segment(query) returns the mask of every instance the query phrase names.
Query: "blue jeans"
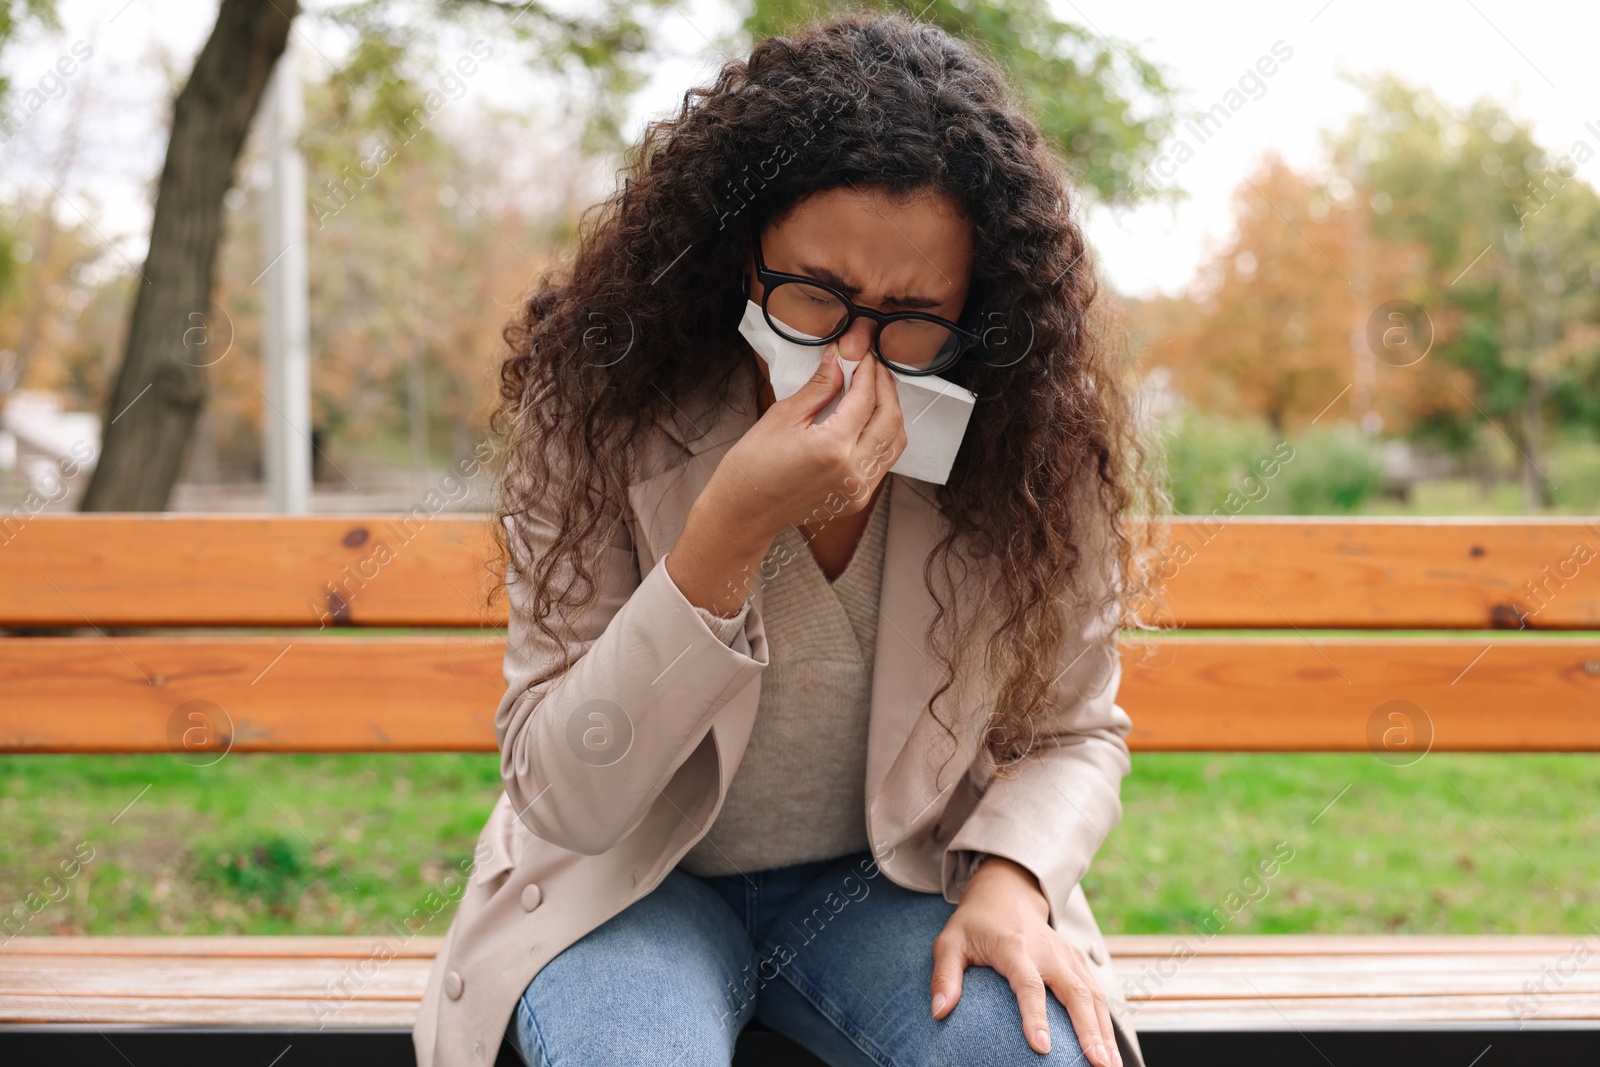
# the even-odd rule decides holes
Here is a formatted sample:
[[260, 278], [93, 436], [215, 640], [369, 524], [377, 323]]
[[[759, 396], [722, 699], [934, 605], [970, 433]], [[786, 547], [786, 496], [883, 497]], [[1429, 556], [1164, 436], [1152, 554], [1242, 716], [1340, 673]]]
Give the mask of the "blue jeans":
[[881, 872], [869, 852], [736, 875], [701, 878], [675, 868], [648, 894], [564, 950], [541, 970], [521, 996], [507, 1037], [531, 1067], [728, 1067], [739, 1030], [754, 1016], [835, 1067], [902, 1067], [965, 1064], [1086, 1067], [1068, 1015], [1053, 993], [1046, 996], [1052, 1048], [1047, 1056], [1034, 1052], [1024, 1039], [1016, 997], [1005, 978], [987, 966], [968, 967], [957, 1007], [941, 1021], [931, 1017], [932, 943], [955, 909], [939, 895], [904, 890]]

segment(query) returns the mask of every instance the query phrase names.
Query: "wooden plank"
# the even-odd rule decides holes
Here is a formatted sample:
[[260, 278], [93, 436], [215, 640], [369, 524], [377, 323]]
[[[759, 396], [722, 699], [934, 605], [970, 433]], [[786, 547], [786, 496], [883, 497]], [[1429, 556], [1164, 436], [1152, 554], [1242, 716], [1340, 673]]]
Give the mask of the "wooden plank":
[[1189, 628], [1470, 629], [1600, 629], [1600, 526], [1588, 519], [1342, 519], [1268, 517], [1227, 521], [1172, 523], [1161, 573], [1168, 580], [1166, 608], [1149, 614]]
[[[320, 625], [494, 627], [505, 625], [504, 598], [487, 607], [488, 515], [427, 515], [421, 508], [410, 516], [68, 515], [33, 517], [20, 529], [0, 528], [0, 622], [31, 626], [258, 625], [316, 627]], [[1170, 578], [1164, 618], [1188, 628], [1600, 629], [1600, 561], [1576, 553], [1580, 545], [1600, 556], [1600, 527], [1585, 519], [1422, 519], [1237, 518], [1228, 521], [1174, 520], [1162, 572]]]
[[497, 627], [505, 625], [504, 598], [492, 610], [486, 603], [491, 528], [488, 515], [430, 514], [420, 506], [407, 515], [305, 516], [254, 516], [81, 514], [35, 517], [20, 529], [7, 531], [0, 522], [0, 555], [0, 624], [46, 627], [119, 626], [382, 626]]
[[329, 1000], [395, 1000], [416, 999], [433, 961], [424, 958], [386, 959], [380, 955], [362, 958], [290, 958], [146, 957], [33, 956], [22, 966], [0, 967], [0, 998], [19, 996], [117, 997]]
[[1261, 934], [1227, 934], [1208, 938], [1182, 934], [1111, 934], [1104, 938], [1110, 952], [1116, 959], [1166, 958], [1182, 947], [1198, 956], [1225, 957], [1273, 957], [1291, 960], [1300, 956], [1329, 957], [1344, 955], [1369, 956], [1417, 956], [1445, 955], [1460, 959], [1474, 955], [1508, 956], [1527, 955], [1558, 957], [1571, 953], [1578, 944], [1588, 938], [1592, 950], [1600, 954], [1600, 943], [1594, 940], [1596, 933], [1521, 935], [1491, 934], [1455, 935], [1385, 934], [1343, 935], [1303, 934], [1287, 935]]
[[1221, 967], [1203, 967], [1194, 960], [1181, 966], [1174, 978], [1158, 985], [1156, 973], [1118, 968], [1126, 996], [1148, 993], [1161, 1000], [1210, 999], [1272, 999], [1325, 997], [1334, 989], [1339, 995], [1390, 998], [1418, 995], [1495, 995], [1533, 1003], [1535, 998], [1526, 991], [1543, 978], [1562, 993], [1600, 996], [1600, 967], [1592, 966], [1559, 976], [1546, 976], [1545, 969], [1529, 960], [1502, 961], [1499, 965], [1478, 956], [1479, 967], [1450, 968], [1448, 961], [1415, 961], [1392, 957], [1367, 958], [1362, 964], [1353, 963], [1361, 957], [1342, 956], [1343, 967], [1318, 960], [1314, 965], [1290, 971], [1274, 966], [1233, 964]]
[[[337, 1000], [392, 1000], [416, 997], [432, 961], [418, 958], [385, 960], [382, 954], [363, 958], [289, 958], [33, 956], [22, 966], [0, 967], [0, 997], [57, 994], [73, 997], [128, 996], [183, 998]], [[1592, 959], [1558, 975], [1534, 957], [1473, 957], [1477, 966], [1453, 968], [1448, 958], [1363, 957], [1350, 955], [1316, 958], [1289, 970], [1270, 960], [1187, 961], [1169, 977], [1117, 967], [1127, 996], [1165, 1000], [1272, 1000], [1340, 997], [1499, 996], [1534, 1004], [1536, 998], [1527, 991], [1544, 978], [1552, 992], [1600, 996], [1600, 964]]]
[[[439, 637], [117, 637], [0, 639], [0, 752], [168, 752], [200, 764], [229, 751], [494, 751], [493, 713], [503, 691], [501, 639], [482, 634]], [[1426, 751], [1600, 751], [1600, 641], [1565, 637], [1502, 639], [1490, 635], [1455, 638], [1169, 638], [1125, 643], [1119, 701], [1134, 720], [1130, 746], [1143, 751], [1372, 751], [1399, 763]]]
[[466, 635], [444, 637], [0, 638], [0, 752], [167, 752], [198, 766], [234, 752], [492, 751], [495, 747], [493, 716], [504, 687], [500, 672], [504, 644], [498, 637]]
[[1134, 720], [1129, 746], [1148, 751], [1370, 751], [1400, 765], [1431, 751], [1600, 751], [1600, 639], [1473, 636], [1434, 638], [1185, 637], [1124, 644], [1120, 703]]
[[[1106, 939], [1140, 1031], [1217, 1030], [1281, 1030], [1290, 1028], [1454, 1025], [1490, 1027], [1600, 1025], [1599, 954], [1545, 988], [1536, 1001], [1526, 991], [1580, 946], [1582, 935], [1504, 936], [1232, 936], [1210, 939], [1158, 985], [1140, 987], [1132, 963], [1169, 952], [1176, 937], [1112, 935]], [[0, 953], [0, 1022], [15, 1024], [176, 1025], [405, 1027], [411, 1024], [439, 938], [418, 938], [404, 945], [407, 954], [380, 964], [366, 980], [345, 982], [338, 997], [329, 999], [327, 982], [353, 972], [353, 961], [370, 958], [376, 937], [17, 938]]]
[[1345, 953], [1187, 956], [1181, 952], [1164, 957], [1116, 957], [1119, 969], [1128, 974], [1165, 979], [1165, 975], [1176, 970], [1230, 981], [1240, 975], [1271, 976], [1295, 981], [1307, 975], [1342, 975], [1364, 980], [1389, 981], [1400, 974], [1418, 982], [1443, 981], [1447, 987], [1449, 975], [1539, 974], [1559, 964], [1566, 977], [1583, 974], [1600, 976], [1600, 941], [1590, 941], [1586, 956], [1582, 950], [1575, 951], [1571, 943], [1559, 953], [1510, 952], [1506, 953]]
[[433, 959], [443, 941], [442, 936], [417, 936], [406, 940], [381, 934], [366, 935], [328, 936], [287, 935], [257, 936], [200, 935], [188, 936], [17, 936], [0, 947], [0, 968], [10, 956], [59, 956], [165, 958], [218, 957], [228, 959], [278, 958], [363, 959], [371, 955], [375, 944], [382, 941], [397, 958]]
[[421, 989], [416, 999], [389, 1001], [356, 999], [337, 1005], [337, 1010], [317, 1012], [304, 1000], [262, 999], [112, 997], [17, 996], [0, 998], [0, 1024], [81, 1025], [284, 1027], [317, 1029], [320, 1023], [330, 1029], [409, 1029], [415, 1024]]
[[[1130, 1018], [1139, 1032], [1205, 1031], [1273, 1031], [1315, 1027], [1350, 1028], [1437, 1026], [1476, 1026], [1506, 1028], [1578, 1025], [1593, 1029], [1600, 1021], [1600, 996], [1553, 994], [1530, 1019], [1518, 1019], [1501, 997], [1326, 998], [1290, 1001], [1155, 1001], [1136, 1004]], [[348, 1001], [335, 1014], [314, 1017], [305, 1001], [264, 999], [101, 997], [0, 997], [0, 1024], [66, 1024], [170, 1026], [197, 1025], [311, 1027], [325, 1021], [327, 1028], [412, 1028], [418, 1008], [419, 1001]]]
[[1461, 1026], [1510, 1029], [1581, 1025], [1585, 1029], [1600, 1028], [1600, 995], [1555, 993], [1542, 1003], [1537, 1014], [1521, 1019], [1503, 996], [1326, 997], [1294, 1000], [1282, 999], [1243, 1001], [1217, 1000], [1149, 1001], [1132, 1004], [1131, 1021], [1138, 1032], [1206, 1031], [1273, 1031], [1316, 1028], [1357, 1029]]
[[[1106, 940], [1139, 1031], [1273, 1030], [1316, 1027], [1353, 1028], [1457, 1025], [1493, 1027], [1600, 1025], [1600, 957], [1592, 937], [1578, 934], [1529, 936], [1499, 935], [1408, 936], [1244, 935], [1202, 939], [1160, 935], [1111, 935]], [[1187, 960], [1172, 954], [1180, 941], [1196, 954]]]

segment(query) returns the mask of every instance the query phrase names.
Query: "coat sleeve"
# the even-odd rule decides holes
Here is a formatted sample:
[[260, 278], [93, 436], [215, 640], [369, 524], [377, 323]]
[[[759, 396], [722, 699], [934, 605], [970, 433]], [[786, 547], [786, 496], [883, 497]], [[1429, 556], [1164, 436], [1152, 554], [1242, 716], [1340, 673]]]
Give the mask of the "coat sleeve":
[[1053, 715], [1031, 754], [1014, 768], [1014, 778], [992, 777], [973, 809], [949, 843], [943, 865], [946, 899], [958, 903], [979, 852], [1009, 858], [1035, 874], [1050, 904], [1050, 921], [1053, 926], [1105, 838], [1121, 818], [1120, 786], [1131, 767], [1127, 738], [1132, 720], [1116, 702], [1121, 673], [1118, 645], [1118, 606], [1093, 612], [1091, 595], [1103, 589], [1114, 564], [1108, 528], [1087, 540], [1078, 571], [1083, 577], [1067, 600], [1078, 607], [1068, 618], [1073, 624], [1059, 654], [1050, 699]]
[[[537, 836], [569, 851], [593, 856], [608, 850], [641, 823], [677, 768], [691, 755], [726, 702], [760, 675], [768, 660], [763, 638], [753, 646], [742, 629], [724, 641], [666, 573], [666, 552], [642, 578], [627, 522], [617, 522], [611, 541], [592, 558], [598, 598], [586, 609], [553, 625], [563, 641], [549, 640], [531, 620], [532, 591], [510, 562], [507, 567], [508, 637], [503, 669], [506, 686], [495, 719], [504, 788], [519, 819]], [[548, 492], [524, 513], [504, 520], [514, 544], [518, 522], [535, 556], [555, 539], [557, 515]], [[564, 569], [553, 576], [559, 589], [569, 576]], [[568, 651], [573, 663], [562, 669]]]

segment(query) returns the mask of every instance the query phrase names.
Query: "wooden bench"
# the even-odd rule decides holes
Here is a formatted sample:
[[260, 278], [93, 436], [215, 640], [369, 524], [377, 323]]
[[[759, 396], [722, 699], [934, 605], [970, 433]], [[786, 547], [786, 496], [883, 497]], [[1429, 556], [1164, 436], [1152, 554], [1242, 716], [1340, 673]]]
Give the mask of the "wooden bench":
[[[482, 516], [449, 517], [418, 510], [409, 516], [303, 517], [60, 515], [0, 525], [0, 700], [0, 752], [25, 753], [322, 752], [493, 751], [504, 618], [485, 609], [487, 532]], [[1172, 524], [1167, 612], [1177, 632], [1127, 641], [1121, 702], [1133, 718], [1136, 751], [1364, 752], [1400, 760], [1428, 751], [1600, 751], [1600, 560], [1600, 527], [1580, 521], [1217, 519]], [[1558, 936], [1113, 936], [1108, 939], [1151, 1062], [1339, 1062], [1339, 1052], [1371, 1062], [1469, 1062], [1491, 1044], [1500, 1063], [1569, 1060], [1600, 1043], [1600, 938], [1595, 933]], [[317, 1031], [307, 1006], [346, 965], [370, 955], [372, 937], [15, 938], [0, 954], [0, 1048], [96, 1062], [171, 1055], [266, 1062], [290, 1045], [296, 1062], [408, 1062], [410, 1026], [436, 942], [417, 938]], [[776, 1035], [746, 1031], [740, 1063], [781, 1063]], [[216, 707], [210, 733], [186, 737], [184, 708]]]

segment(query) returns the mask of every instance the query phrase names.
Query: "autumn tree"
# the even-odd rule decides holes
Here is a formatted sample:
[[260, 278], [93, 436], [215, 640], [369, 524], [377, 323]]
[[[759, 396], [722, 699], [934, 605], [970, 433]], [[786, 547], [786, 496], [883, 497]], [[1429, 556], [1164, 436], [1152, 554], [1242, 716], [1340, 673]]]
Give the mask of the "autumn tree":
[[1540, 146], [1527, 126], [1490, 101], [1455, 110], [1432, 95], [1391, 77], [1371, 82], [1369, 108], [1354, 119], [1339, 141], [1339, 164], [1346, 173], [1372, 190], [1381, 209], [1372, 227], [1379, 239], [1401, 241], [1426, 250], [1426, 295], [1419, 299], [1434, 317], [1455, 324], [1436, 341], [1434, 359], [1465, 372], [1459, 385], [1462, 403], [1433, 413], [1430, 430], [1461, 447], [1471, 442], [1486, 419], [1514, 444], [1520, 455], [1525, 503], [1531, 510], [1547, 502], [1551, 485], [1543, 470], [1548, 426], [1553, 422], [1594, 424], [1596, 387], [1600, 385], [1600, 343], [1596, 331], [1600, 274], [1600, 196], [1576, 175], [1576, 167], [1595, 155], [1597, 146], [1582, 138], [1561, 151]]
[[[476, 115], [449, 128], [426, 127], [405, 140], [336, 75], [308, 87], [304, 144], [308, 170], [311, 327], [318, 353], [312, 368], [312, 420], [318, 431], [317, 478], [350, 491], [392, 490], [398, 470], [426, 477], [435, 454], [460, 459], [482, 440], [495, 390], [500, 331], [531, 276], [551, 266], [579, 211], [590, 175], [586, 159], [571, 146], [583, 136], [577, 125], [554, 130], [548, 114]], [[225, 313], [232, 352], [209, 368], [213, 395], [198, 441], [209, 478], [249, 477], [260, 455], [261, 289], [252, 283], [264, 258], [253, 200], [266, 190], [249, 185], [235, 202], [216, 301]], [[254, 146], [245, 156], [247, 173], [257, 171]], [[541, 196], [525, 196], [528, 183], [538, 180]], [[378, 159], [382, 168], [362, 168], [357, 161]]]
[[1201, 267], [1186, 313], [1168, 310], [1175, 326], [1156, 343], [1150, 358], [1170, 367], [1180, 392], [1210, 410], [1259, 415], [1280, 435], [1331, 412], [1374, 428], [1402, 429], [1434, 403], [1441, 384], [1400, 353], [1374, 352], [1366, 330], [1376, 308], [1415, 292], [1421, 252], [1397, 242], [1379, 241], [1371, 233], [1368, 199], [1351, 182], [1299, 173], [1272, 154], [1238, 188], [1233, 199], [1234, 234]]
[[[174, 104], [167, 155], [158, 185], [149, 248], [131, 315], [126, 348], [107, 406], [102, 451], [81, 505], [84, 510], [164, 510], [187, 461], [208, 390], [205, 366], [190, 358], [183, 338], [195, 329], [197, 308], [210, 332], [225, 195], [234, 184], [235, 165], [269, 79], [300, 10], [296, 0], [221, 0], [214, 26]], [[406, 59], [427, 42], [429, 17], [497, 18], [502, 38], [524, 42], [549, 63], [577, 64], [604, 88], [625, 90], [637, 84], [641, 73], [625, 61], [648, 50], [639, 12], [657, 6], [652, 0], [603, 0], [572, 16], [539, 5], [445, 0], [431, 4], [360, 0], [327, 11], [326, 16], [354, 28], [360, 39], [347, 77], [353, 84], [364, 77], [391, 86], [408, 74]], [[597, 113], [615, 115], [616, 108], [599, 107]]]

